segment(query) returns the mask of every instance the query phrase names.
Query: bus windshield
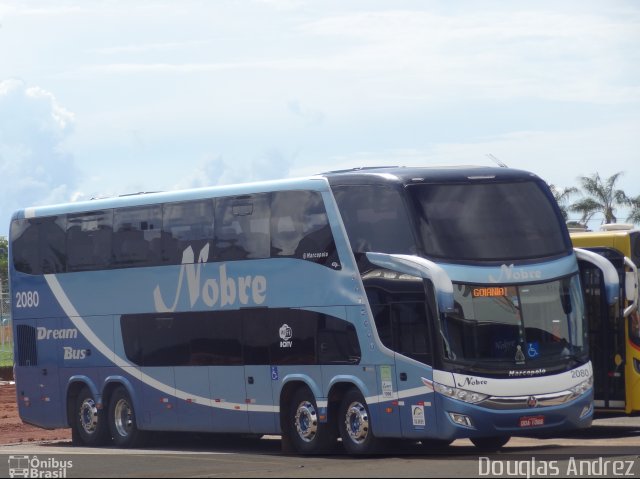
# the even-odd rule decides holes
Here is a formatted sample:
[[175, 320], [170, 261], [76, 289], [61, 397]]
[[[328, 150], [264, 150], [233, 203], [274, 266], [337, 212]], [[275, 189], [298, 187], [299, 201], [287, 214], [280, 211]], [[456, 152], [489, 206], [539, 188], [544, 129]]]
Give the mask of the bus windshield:
[[587, 352], [587, 344], [585, 340], [584, 311], [578, 275], [542, 284], [511, 286], [476, 286], [461, 284], [454, 284], [455, 312], [443, 315], [441, 328], [446, 358], [455, 362], [472, 363], [487, 361], [503, 362], [509, 368], [520, 365], [536, 366], [549, 361], [556, 361], [560, 358], [583, 358]]
[[529, 181], [514, 183], [499, 183], [421, 184], [411, 185], [407, 189], [417, 209], [419, 231], [427, 256], [452, 260], [493, 261], [548, 257], [568, 254], [570, 246], [563, 229], [563, 222], [550, 220], [557, 217], [553, 205], [538, 183]]

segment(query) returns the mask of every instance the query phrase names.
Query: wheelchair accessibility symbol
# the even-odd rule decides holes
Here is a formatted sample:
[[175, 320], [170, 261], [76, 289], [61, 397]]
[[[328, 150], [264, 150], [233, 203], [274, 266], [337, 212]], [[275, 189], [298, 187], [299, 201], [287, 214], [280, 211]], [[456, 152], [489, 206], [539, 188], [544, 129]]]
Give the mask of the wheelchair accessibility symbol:
[[538, 356], [539, 356], [539, 343], [535, 342], [533, 343], [529, 343], [528, 347], [527, 354], [529, 358], [534, 358]]

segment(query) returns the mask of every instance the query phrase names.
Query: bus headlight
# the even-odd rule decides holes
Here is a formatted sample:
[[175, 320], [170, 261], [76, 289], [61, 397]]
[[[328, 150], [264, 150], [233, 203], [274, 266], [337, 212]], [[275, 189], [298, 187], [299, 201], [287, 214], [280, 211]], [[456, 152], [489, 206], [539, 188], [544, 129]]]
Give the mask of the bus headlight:
[[434, 383], [434, 389], [439, 393], [451, 398], [463, 401], [469, 403], [473, 404], [478, 403], [486, 399], [488, 395], [476, 392], [466, 390], [458, 388], [451, 387], [436, 383]]
[[590, 377], [589, 379], [569, 389], [573, 393], [574, 397], [576, 397], [580, 396], [588, 391], [592, 388], [593, 384], [593, 377]]

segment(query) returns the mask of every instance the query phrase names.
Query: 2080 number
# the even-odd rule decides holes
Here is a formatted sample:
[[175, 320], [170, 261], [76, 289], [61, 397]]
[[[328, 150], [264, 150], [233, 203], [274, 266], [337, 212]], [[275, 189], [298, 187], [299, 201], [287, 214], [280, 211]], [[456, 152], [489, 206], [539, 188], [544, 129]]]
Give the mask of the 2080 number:
[[36, 291], [27, 291], [23, 292], [16, 292], [16, 308], [35, 308], [39, 306], [39, 293]]

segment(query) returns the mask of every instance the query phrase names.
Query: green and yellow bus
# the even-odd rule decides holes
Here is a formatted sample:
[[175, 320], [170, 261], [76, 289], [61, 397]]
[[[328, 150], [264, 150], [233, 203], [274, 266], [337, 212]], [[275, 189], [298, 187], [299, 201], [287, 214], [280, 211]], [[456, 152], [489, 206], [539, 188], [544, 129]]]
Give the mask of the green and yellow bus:
[[[605, 300], [600, 270], [588, 264], [581, 265], [582, 278], [585, 291], [585, 306], [588, 318], [590, 338], [590, 348], [594, 371], [595, 405], [598, 410], [616, 413], [635, 414], [640, 413], [640, 314], [638, 310], [638, 269], [640, 265], [640, 229], [634, 229], [633, 225], [619, 224], [603, 225], [601, 232], [571, 232], [571, 238], [575, 247], [587, 249], [600, 254], [610, 260], [618, 270], [620, 281], [620, 299], [617, 305], [609, 306]], [[599, 318], [609, 318], [605, 322]]]

